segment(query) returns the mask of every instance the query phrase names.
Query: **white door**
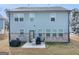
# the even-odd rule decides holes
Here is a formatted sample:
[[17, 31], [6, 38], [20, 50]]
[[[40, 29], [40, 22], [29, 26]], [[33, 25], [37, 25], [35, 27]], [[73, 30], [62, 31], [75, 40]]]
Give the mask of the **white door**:
[[35, 37], [35, 31], [33, 30], [29, 30], [29, 40], [31, 43], [32, 39], [36, 38]]

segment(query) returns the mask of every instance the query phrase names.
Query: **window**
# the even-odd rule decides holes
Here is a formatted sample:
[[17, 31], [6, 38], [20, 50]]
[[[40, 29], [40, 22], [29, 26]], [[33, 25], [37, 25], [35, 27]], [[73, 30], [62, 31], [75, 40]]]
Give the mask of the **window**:
[[50, 17], [51, 21], [55, 21], [56, 15], [56, 13], [50, 13]]
[[51, 21], [55, 21], [55, 18], [53, 17], [52, 16]]
[[23, 21], [23, 18], [20, 18], [20, 21]]
[[49, 37], [50, 37], [50, 33], [46, 33], [46, 36]]
[[15, 21], [23, 21], [24, 15], [24, 13], [15, 13], [14, 12], [13, 17], [15, 17]]
[[15, 21], [18, 21], [18, 18], [15, 18]]
[[38, 32], [42, 32], [42, 29], [38, 29]]
[[31, 17], [30, 20], [31, 21], [33, 21], [35, 19]]
[[42, 36], [42, 33], [39, 33], [39, 36]]
[[56, 37], [56, 33], [53, 33], [53, 36]]
[[22, 28], [20, 31], [21, 36], [22, 35], [24, 34], [24, 30]]
[[62, 37], [63, 35], [63, 33], [59, 33], [59, 36]]
[[30, 21], [34, 21], [35, 15], [34, 13], [29, 13], [29, 17]]

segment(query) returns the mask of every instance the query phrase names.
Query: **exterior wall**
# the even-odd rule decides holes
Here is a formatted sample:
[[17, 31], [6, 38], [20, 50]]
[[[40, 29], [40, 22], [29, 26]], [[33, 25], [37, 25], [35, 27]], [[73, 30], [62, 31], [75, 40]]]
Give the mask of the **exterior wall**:
[[24, 34], [23, 37], [18, 33], [11, 33], [11, 37], [10, 35], [11, 39], [12, 40], [16, 40], [16, 38], [20, 38], [20, 39], [23, 43], [24, 41], [26, 41], [24, 42], [29, 41], [29, 34], [27, 33]]
[[5, 31], [5, 20], [1, 18], [0, 19], [0, 40], [5, 39], [6, 36]]
[[[46, 37], [46, 33], [43, 33], [42, 37], [42, 41], [45, 37], [45, 42], [68, 42], [68, 34], [67, 33], [63, 33], [63, 37], [59, 37], [57, 33], [57, 36], [55, 37], [53, 37], [51, 32], [50, 34], [52, 35], [50, 37]], [[29, 33], [24, 34], [24, 36], [22, 38], [19, 33], [14, 33], [16, 34], [11, 34], [11, 40], [16, 40], [16, 38], [21, 38], [19, 39], [23, 42], [29, 42]]]
[[2, 19], [0, 19], [0, 34], [4, 34], [5, 26], [5, 21]]
[[64, 33], [63, 32], [63, 37], [59, 37], [58, 33], [56, 37], [52, 37], [52, 36], [49, 38], [46, 37], [45, 40], [47, 42], [68, 42], [68, 34]]
[[[29, 12], [23, 12], [25, 13], [21, 12], [23, 13], [11, 13], [10, 16], [10, 28], [11, 40], [13, 37], [13, 40], [16, 36], [19, 37], [20, 29], [24, 29], [24, 33], [26, 33], [28, 34], [24, 36], [26, 36], [26, 40], [24, 41], [28, 41], [29, 40], [28, 36], [29, 36], [28, 32], [29, 34], [29, 30], [35, 30], [35, 34], [42, 33], [44, 33], [43, 37], [44, 35], [45, 37], [45, 41], [50, 42], [68, 42], [68, 13], [66, 12], [30, 12], [30, 13], [34, 13], [35, 17], [34, 15], [34, 20], [32, 21], [31, 22], [29, 16]], [[51, 33], [49, 34], [54, 33], [58, 33], [56, 34], [61, 33], [63, 33], [63, 37], [61, 38], [58, 37], [58, 36], [55, 38], [52, 37], [48, 38], [46, 37], [46, 33]], [[19, 22], [15, 22], [14, 18], [16, 17], [23, 17], [24, 19], [24, 21], [23, 22], [17, 21]], [[55, 22], [52, 21], [51, 23], [51, 17], [55, 17]], [[48, 29], [51, 31], [46, 31]]]

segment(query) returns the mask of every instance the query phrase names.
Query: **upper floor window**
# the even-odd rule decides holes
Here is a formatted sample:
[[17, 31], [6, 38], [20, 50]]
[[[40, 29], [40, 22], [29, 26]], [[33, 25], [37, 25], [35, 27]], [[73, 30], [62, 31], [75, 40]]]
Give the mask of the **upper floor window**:
[[18, 18], [15, 18], [15, 21], [18, 21]]
[[24, 19], [24, 13], [14, 13], [13, 15], [15, 19], [15, 21], [23, 21]]
[[34, 21], [34, 18], [30, 18], [30, 21]]
[[23, 21], [24, 19], [25, 18], [20, 18], [20, 21]]
[[30, 13], [29, 16], [30, 21], [34, 21], [35, 15], [34, 13]]
[[51, 13], [50, 16], [51, 21], [55, 21], [56, 15], [56, 13]]
[[51, 21], [55, 21], [55, 18], [53, 17], [51, 17]]

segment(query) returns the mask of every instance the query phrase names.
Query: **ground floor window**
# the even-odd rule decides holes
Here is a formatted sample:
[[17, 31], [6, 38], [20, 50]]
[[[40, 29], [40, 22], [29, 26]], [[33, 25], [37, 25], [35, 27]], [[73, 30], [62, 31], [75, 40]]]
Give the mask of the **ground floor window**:
[[20, 35], [23, 35], [24, 34], [24, 30], [22, 29], [20, 29]]
[[53, 33], [53, 37], [56, 37], [57, 36], [56, 33]]
[[59, 33], [59, 36], [62, 37], [63, 37], [63, 33]]
[[49, 37], [50, 37], [50, 33], [46, 33], [46, 36]]
[[40, 36], [42, 36], [42, 33], [37, 34]]

